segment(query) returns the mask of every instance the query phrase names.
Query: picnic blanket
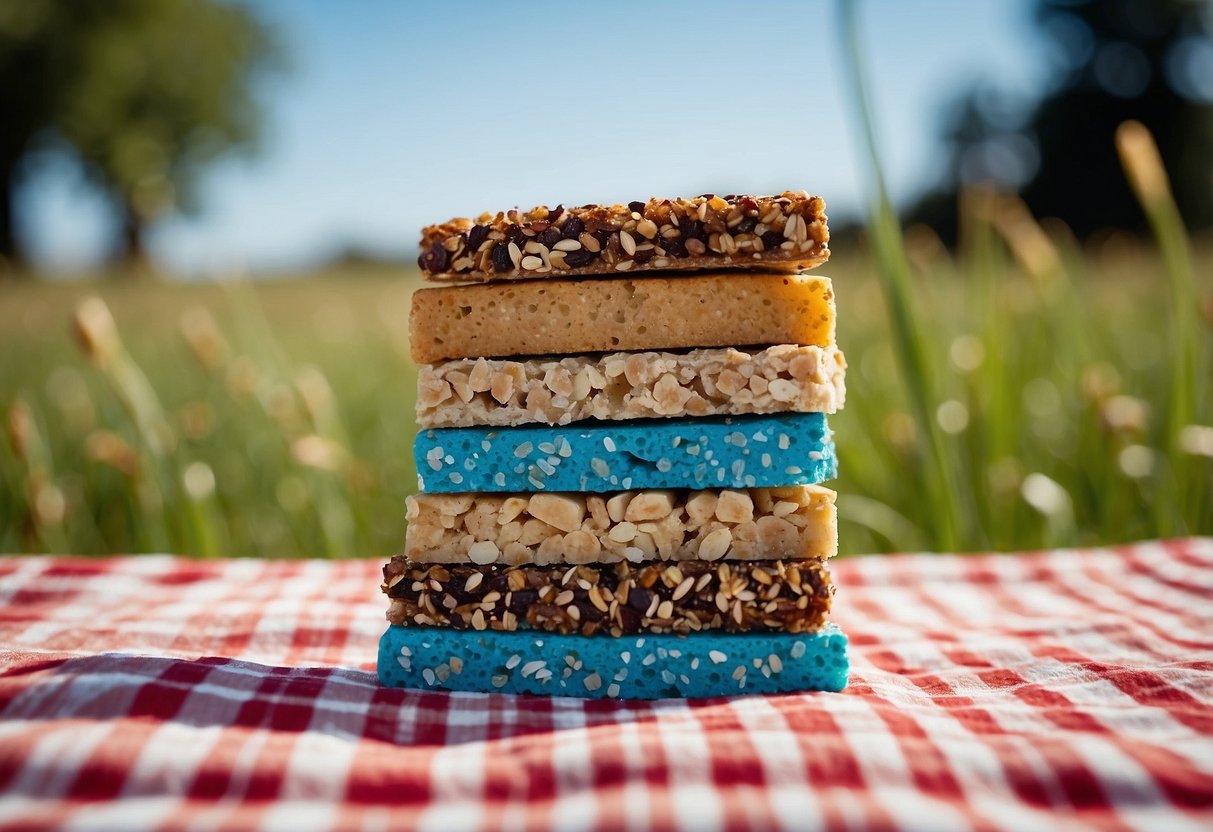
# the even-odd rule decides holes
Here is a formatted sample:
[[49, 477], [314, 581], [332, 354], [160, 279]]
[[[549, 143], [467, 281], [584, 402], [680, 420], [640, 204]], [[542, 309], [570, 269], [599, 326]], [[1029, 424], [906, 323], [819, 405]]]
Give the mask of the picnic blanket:
[[992, 556], [901, 555], [840, 559], [832, 565], [839, 588], [835, 619], [850, 635], [853, 672], [845, 693], [626, 703], [382, 689], [372, 673], [376, 644], [384, 625], [378, 561], [200, 561], [158, 556], [100, 559], [53, 557], [0, 559], [0, 828], [512, 829], [1213, 829], [1213, 539], [1191, 539], [1100, 549]]

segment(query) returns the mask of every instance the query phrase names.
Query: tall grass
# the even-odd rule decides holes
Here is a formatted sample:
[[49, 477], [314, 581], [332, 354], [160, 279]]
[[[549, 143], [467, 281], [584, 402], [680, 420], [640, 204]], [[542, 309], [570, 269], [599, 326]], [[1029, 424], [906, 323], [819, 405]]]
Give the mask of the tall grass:
[[[292, 282], [182, 286], [85, 283], [0, 287], [0, 405], [6, 440], [0, 443], [0, 551], [84, 553], [170, 551], [199, 555], [382, 556], [398, 551], [404, 531], [402, 500], [416, 486], [410, 453], [414, 378], [406, 341], [408, 297], [417, 275], [334, 275]], [[859, 250], [838, 249], [830, 266], [840, 309], [839, 338], [849, 358], [847, 408], [832, 419], [840, 451], [841, 541], [843, 552], [915, 549], [1013, 549], [1113, 542], [1179, 533], [1213, 533], [1213, 410], [1206, 370], [1213, 355], [1212, 314], [1201, 318], [1193, 299], [1175, 300], [1165, 262], [1151, 250], [1131, 246], [1084, 254], [1058, 228], [1039, 226], [1013, 198], [986, 193], [965, 200], [966, 246], [955, 258], [919, 229], [899, 244], [907, 267], [913, 329], [931, 385], [919, 389], [904, 368], [879, 259]], [[1198, 372], [1177, 373], [1172, 318], [1189, 314]], [[1213, 314], [1213, 258], [1205, 253], [1193, 273], [1202, 308]], [[958, 493], [956, 530], [945, 537], [934, 500], [950, 488]], [[949, 483], [936, 481], [936, 463], [924, 450], [924, 429], [936, 432]], [[1183, 384], [1192, 410], [1174, 418], [1175, 384]]]

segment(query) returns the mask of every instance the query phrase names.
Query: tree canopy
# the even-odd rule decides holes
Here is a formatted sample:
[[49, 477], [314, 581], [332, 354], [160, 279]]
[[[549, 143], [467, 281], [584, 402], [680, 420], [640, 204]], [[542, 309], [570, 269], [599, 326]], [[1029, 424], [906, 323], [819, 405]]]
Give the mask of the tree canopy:
[[106, 193], [120, 221], [115, 254], [129, 259], [142, 259], [145, 226], [174, 211], [191, 211], [198, 207], [198, 180], [209, 164], [229, 152], [255, 150], [262, 126], [262, 115], [254, 89], [261, 72], [280, 65], [280, 51], [267, 28], [245, 9], [212, 0], [108, 0], [102, 3], [79, 3], [68, 0], [24, 0], [20, 3], [0, 4], [0, 105], [7, 126], [0, 133], [0, 186], [4, 190], [0, 229], [0, 257], [21, 261], [16, 235], [14, 194], [30, 154], [50, 149], [70, 152], [81, 161], [90, 181]]
[[1213, 4], [1200, 0], [1038, 0], [1033, 17], [1046, 45], [1046, 63], [1053, 78], [1050, 87], [1033, 106], [1019, 106], [1000, 88], [986, 84], [962, 92], [945, 130], [952, 165], [940, 188], [926, 197], [910, 212], [911, 218], [935, 226], [946, 239], [956, 238], [956, 192], [966, 185], [991, 182], [1020, 192], [1035, 215], [1060, 217], [1081, 237], [1102, 229], [1141, 229], [1145, 220], [1125, 181], [1114, 146], [1115, 128], [1130, 119], [1142, 122], [1156, 136], [1183, 218], [1193, 229], [1213, 226]]

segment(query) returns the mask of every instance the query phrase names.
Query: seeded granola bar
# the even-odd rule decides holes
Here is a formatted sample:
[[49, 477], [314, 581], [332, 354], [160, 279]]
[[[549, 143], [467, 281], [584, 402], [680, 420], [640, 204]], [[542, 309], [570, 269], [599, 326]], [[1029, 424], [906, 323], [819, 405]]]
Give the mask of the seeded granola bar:
[[563, 280], [519, 282], [503, 288], [489, 285], [419, 289], [413, 294], [410, 322], [411, 357], [420, 365], [449, 359], [527, 355], [574, 354], [618, 350], [649, 350], [799, 343], [827, 347], [834, 344], [834, 298], [829, 278], [800, 274], [746, 274], [720, 272], [675, 278], [647, 277], [577, 281]]
[[550, 277], [611, 275], [623, 271], [652, 270], [690, 270], [728, 268], [807, 269], [827, 261], [829, 236], [824, 200], [801, 191], [774, 196], [702, 196], [690, 199], [652, 199], [627, 205], [538, 208], [480, 215], [477, 219], [459, 218], [423, 229], [418, 263], [427, 280], [477, 282]]
[[432, 563], [570, 564], [662, 561], [758, 560], [828, 558], [837, 552], [836, 492], [816, 484], [765, 489], [676, 491], [662, 490], [628, 491], [600, 495], [572, 493], [466, 494], [418, 494], [406, 498], [407, 521], [405, 555], [412, 561]]
[[827, 569], [821, 560], [785, 561], [779, 560], [741, 565], [690, 561], [680, 564], [596, 564], [571, 566], [493, 566], [417, 564], [398, 556], [385, 566], [383, 589], [391, 600], [387, 616], [392, 625], [504, 630], [527, 629], [583, 635], [715, 631], [733, 632], [764, 631], [799, 633], [815, 631], [826, 623], [834, 589]]
[[710, 348], [680, 352], [615, 352], [602, 355], [512, 359], [460, 359], [419, 367], [416, 413], [420, 427], [514, 426], [535, 423], [563, 425], [586, 419], [623, 420], [656, 417], [695, 417], [786, 412], [835, 413], [845, 400], [845, 358], [836, 347], [781, 345], [760, 349]]

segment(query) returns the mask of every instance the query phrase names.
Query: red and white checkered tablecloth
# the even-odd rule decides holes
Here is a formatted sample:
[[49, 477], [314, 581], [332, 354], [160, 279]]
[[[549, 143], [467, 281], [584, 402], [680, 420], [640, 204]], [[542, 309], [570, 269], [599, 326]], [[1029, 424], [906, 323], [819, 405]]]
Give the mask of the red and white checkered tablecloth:
[[1213, 829], [1213, 538], [1105, 549], [982, 557], [894, 556], [838, 560], [836, 618], [852, 638], [853, 676], [845, 693], [626, 703], [388, 690], [378, 687], [371, 668], [383, 622], [377, 562], [192, 561], [167, 558], [0, 558], [0, 827], [355, 829], [931, 829]]

